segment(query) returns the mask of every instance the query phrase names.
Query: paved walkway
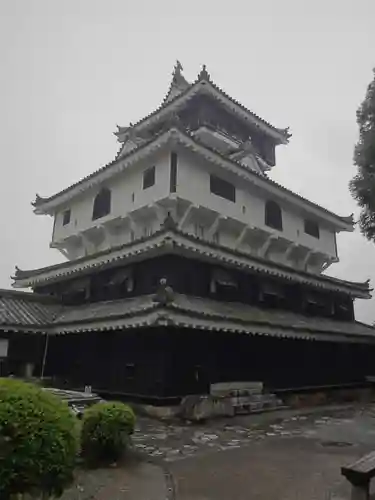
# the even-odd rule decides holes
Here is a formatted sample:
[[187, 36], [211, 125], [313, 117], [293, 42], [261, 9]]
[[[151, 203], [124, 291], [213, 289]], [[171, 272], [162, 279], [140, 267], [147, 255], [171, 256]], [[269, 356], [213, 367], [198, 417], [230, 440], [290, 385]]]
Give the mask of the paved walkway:
[[174, 478], [177, 500], [270, 500], [313, 500], [317, 499], [344, 500], [349, 499], [349, 486], [340, 473], [341, 466], [358, 458], [364, 454], [375, 449], [375, 420], [372, 408], [348, 408], [321, 409], [305, 415], [293, 411], [248, 417], [238, 417], [232, 420], [211, 422], [208, 426], [165, 425], [143, 419], [135, 436], [135, 445], [144, 452], [165, 462]]
[[78, 475], [77, 480], [73, 486], [64, 492], [60, 500], [169, 500], [168, 488], [169, 482], [165, 472], [164, 468], [158, 465], [142, 461], [135, 460], [126, 464], [122, 467], [116, 467], [87, 471]]
[[349, 496], [349, 486], [340, 473], [341, 466], [375, 449], [375, 412], [369, 407], [365, 408], [321, 409], [310, 414], [292, 411], [211, 422], [205, 426], [185, 425], [169, 425], [144, 418], [140, 419], [134, 437], [134, 448], [153, 463], [135, 458], [123, 467], [89, 472], [81, 475], [74, 487], [64, 493], [62, 500], [248, 500], [347, 500]]
[[330, 498], [337, 500], [347, 497], [348, 489], [340, 475], [340, 466], [356, 457], [357, 453], [331, 453], [317, 450], [315, 446], [308, 446], [298, 438], [281, 442], [277, 440], [269, 443], [258, 443], [248, 447], [188, 459], [171, 464], [171, 468], [176, 484], [177, 500], [184, 500], [271, 500], [322, 500]]

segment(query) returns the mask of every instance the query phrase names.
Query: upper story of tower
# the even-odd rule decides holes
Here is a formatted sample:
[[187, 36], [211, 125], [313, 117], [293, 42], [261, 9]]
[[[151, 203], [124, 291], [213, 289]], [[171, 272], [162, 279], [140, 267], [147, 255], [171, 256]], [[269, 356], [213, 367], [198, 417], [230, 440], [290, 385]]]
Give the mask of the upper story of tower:
[[119, 127], [115, 133], [121, 145], [115, 160], [92, 174], [49, 198], [37, 197], [34, 203], [35, 213], [53, 215], [54, 222], [51, 246], [60, 250], [70, 261], [149, 236], [158, 230], [168, 213], [173, 217], [180, 230], [216, 244], [309, 272], [320, 273], [337, 259], [336, 232], [353, 230], [352, 217], [340, 217], [290, 191], [268, 178], [267, 173], [275, 164], [275, 147], [287, 143], [290, 136], [287, 129], [278, 129], [260, 118], [223, 92], [212, 80], [204, 66], [194, 83], [186, 82], [179, 62], [175, 68], [168, 93], [158, 109], [138, 122], [127, 127]]

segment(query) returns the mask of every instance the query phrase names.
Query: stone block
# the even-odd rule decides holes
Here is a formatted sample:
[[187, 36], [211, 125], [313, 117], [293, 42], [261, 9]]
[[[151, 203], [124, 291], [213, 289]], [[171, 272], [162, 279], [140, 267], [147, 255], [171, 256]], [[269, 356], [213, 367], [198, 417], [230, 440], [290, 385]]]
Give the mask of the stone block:
[[220, 398], [210, 395], [192, 395], [190, 396], [186, 396], [181, 402], [179, 410], [179, 415], [181, 418], [195, 422], [201, 421], [216, 417], [225, 416], [234, 416], [234, 410], [230, 401], [224, 398]]
[[263, 382], [250, 382], [226, 382], [211, 384], [210, 389], [210, 394], [214, 396], [222, 396], [224, 397], [240, 391], [246, 391], [247, 394], [261, 394], [263, 391]]

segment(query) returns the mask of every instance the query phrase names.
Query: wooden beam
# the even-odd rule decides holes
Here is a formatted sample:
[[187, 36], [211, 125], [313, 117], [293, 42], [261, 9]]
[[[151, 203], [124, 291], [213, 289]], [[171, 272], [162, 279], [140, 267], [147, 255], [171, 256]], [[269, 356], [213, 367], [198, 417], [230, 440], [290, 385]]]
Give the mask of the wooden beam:
[[259, 256], [264, 258], [267, 257], [267, 254], [274, 240], [277, 239], [277, 236], [270, 234], [267, 238], [266, 240], [260, 248], [258, 252]]
[[178, 224], [178, 228], [181, 229], [182, 229], [184, 225], [187, 221], [191, 214], [191, 212], [193, 209], [194, 208], [198, 208], [198, 206], [193, 204], [190, 204], [181, 218]]
[[92, 241], [88, 238], [86, 234], [82, 233], [81, 236], [82, 242], [83, 248], [84, 246], [85, 255], [88, 255], [92, 253], [92, 250], [96, 251], [95, 250], [95, 246]]
[[165, 219], [167, 214], [165, 208], [162, 207], [156, 203], [152, 205], [155, 210], [155, 212], [157, 220], [160, 225], [164, 222]]
[[311, 256], [314, 252], [311, 250], [309, 251], [308, 251], [302, 262], [302, 269], [305, 270], [306, 270], [308, 262]]
[[238, 248], [242, 243], [249, 229], [249, 226], [246, 225], [242, 230], [240, 234], [236, 240], [234, 244], [234, 249], [238, 249]]
[[326, 270], [335, 260], [329, 258], [322, 266], [322, 272]]
[[208, 240], [211, 240], [213, 236], [217, 230], [220, 224], [220, 221], [226, 218], [227, 217], [220, 215], [222, 214], [218, 214], [215, 218], [214, 222], [211, 225], [208, 230], [206, 235]]
[[132, 215], [128, 214], [127, 216], [129, 220], [130, 229], [132, 230], [135, 235], [137, 232], [137, 225]]
[[69, 260], [70, 260], [67, 250], [63, 248], [58, 246], [59, 247], [54, 247], [59, 250], [61, 254], [62, 253], [63, 256]]
[[287, 261], [290, 257], [290, 256], [294, 249], [298, 247], [299, 246], [294, 243], [291, 243], [287, 248], [284, 255], [284, 257]]
[[100, 227], [104, 235], [104, 241], [109, 245], [107, 246], [112, 246], [115, 233], [113, 231], [110, 225], [102, 224]]

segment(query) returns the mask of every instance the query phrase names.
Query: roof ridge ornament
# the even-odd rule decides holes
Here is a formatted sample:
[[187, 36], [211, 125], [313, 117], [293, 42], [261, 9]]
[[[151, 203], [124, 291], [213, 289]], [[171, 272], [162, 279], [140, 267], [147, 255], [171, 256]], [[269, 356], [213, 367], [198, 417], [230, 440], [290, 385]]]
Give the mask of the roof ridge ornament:
[[20, 276], [21, 274], [22, 276], [23, 270], [21, 269], [16, 265], [15, 266], [15, 272], [13, 277], [12, 275], [12, 279], [14, 279]]
[[204, 65], [203, 63], [202, 68], [198, 76], [198, 80], [201, 81], [211, 81], [210, 75], [207, 70], [205, 63]]
[[179, 60], [176, 60], [176, 64], [175, 65], [172, 73], [173, 79], [173, 81], [175, 81], [179, 78], [181, 77], [184, 78], [182, 74], [183, 68], [183, 67]]
[[167, 215], [164, 220], [162, 224], [162, 228], [165, 229], [174, 230], [172, 229], [177, 229], [177, 224], [173, 217], [172, 216], [170, 211], [168, 211]]
[[275, 129], [277, 130], [284, 135], [285, 135], [286, 139], [288, 140], [292, 137], [292, 133], [290, 132], [290, 128], [289, 126], [285, 128], [279, 128]]
[[348, 216], [341, 216], [341, 218], [350, 224], [354, 225], [357, 224], [357, 223], [354, 218], [354, 213], [352, 213]]
[[132, 140], [135, 141], [138, 137], [138, 135], [133, 124], [130, 124], [127, 134], [128, 140]]
[[48, 199], [41, 196], [37, 193], [36, 194], [35, 199], [32, 203], [31, 201], [31, 205], [35, 207], [36, 206], [42, 203], [46, 200]]
[[181, 62], [177, 60], [172, 73], [172, 80], [170, 84], [168, 92], [163, 101], [163, 105], [169, 102], [182, 93], [190, 87], [190, 83], [186, 80], [182, 73], [183, 69]]
[[172, 303], [174, 300], [174, 292], [172, 288], [167, 283], [167, 279], [165, 278], [161, 278], [159, 282], [159, 285], [157, 290], [155, 294], [152, 299], [153, 301], [162, 305], [166, 305]]

